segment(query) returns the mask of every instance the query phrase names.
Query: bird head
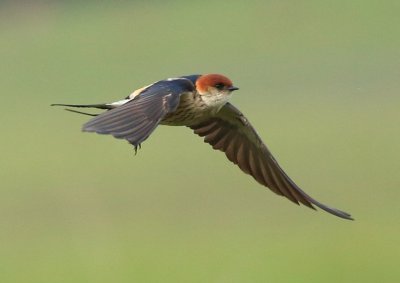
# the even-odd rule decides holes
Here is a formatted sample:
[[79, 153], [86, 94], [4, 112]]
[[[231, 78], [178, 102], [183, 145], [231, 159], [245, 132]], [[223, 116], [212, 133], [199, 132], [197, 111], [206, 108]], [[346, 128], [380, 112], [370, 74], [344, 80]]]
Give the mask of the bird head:
[[218, 74], [207, 74], [199, 77], [196, 82], [196, 88], [205, 103], [210, 106], [223, 106], [227, 102], [231, 95], [232, 91], [238, 90], [238, 87], [233, 86], [232, 81], [228, 78], [222, 75]]

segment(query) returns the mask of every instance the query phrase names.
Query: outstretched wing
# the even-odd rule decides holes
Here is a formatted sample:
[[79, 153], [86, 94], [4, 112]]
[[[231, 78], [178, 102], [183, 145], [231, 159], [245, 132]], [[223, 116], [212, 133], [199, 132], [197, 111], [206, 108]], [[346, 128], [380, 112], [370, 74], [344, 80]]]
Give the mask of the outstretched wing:
[[183, 93], [189, 93], [194, 91], [194, 85], [190, 80], [183, 78], [177, 78], [156, 82], [143, 90], [131, 100], [122, 105], [105, 112], [92, 119], [83, 126], [82, 130], [88, 132], [95, 132], [101, 134], [110, 134], [119, 139], [125, 139], [137, 148], [153, 132], [165, 115], [176, 110], [179, 103], [180, 97]]
[[313, 204], [322, 209], [341, 218], [352, 219], [348, 213], [327, 206], [315, 200], [298, 187], [288, 176], [279, 165], [268, 149], [249, 122], [239, 110], [228, 102], [215, 116], [206, 121], [199, 124], [190, 126], [198, 136], [205, 137], [204, 141], [210, 144], [214, 148], [224, 152], [229, 160], [239, 166], [242, 171], [250, 175], [261, 184], [266, 186], [279, 195], [283, 195], [293, 202], [297, 204], [301, 203], [313, 209]]

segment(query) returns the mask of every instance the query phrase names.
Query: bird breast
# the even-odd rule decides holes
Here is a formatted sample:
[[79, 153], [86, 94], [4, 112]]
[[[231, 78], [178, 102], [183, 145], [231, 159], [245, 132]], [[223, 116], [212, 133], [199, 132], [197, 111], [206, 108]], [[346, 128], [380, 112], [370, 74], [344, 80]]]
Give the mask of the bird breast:
[[205, 103], [200, 95], [196, 93], [188, 93], [186, 94], [182, 94], [180, 98], [180, 102], [177, 108], [174, 112], [167, 114], [161, 122], [162, 125], [181, 126], [187, 126], [198, 123], [206, 119], [218, 111], [219, 109], [210, 106]]

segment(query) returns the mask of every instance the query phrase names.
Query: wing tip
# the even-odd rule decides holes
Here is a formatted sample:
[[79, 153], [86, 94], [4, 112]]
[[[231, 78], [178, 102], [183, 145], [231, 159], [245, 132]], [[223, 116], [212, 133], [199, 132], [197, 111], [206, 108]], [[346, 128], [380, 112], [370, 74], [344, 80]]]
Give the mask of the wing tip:
[[89, 126], [86, 124], [84, 124], [81, 129], [82, 132], [97, 132], [97, 130], [93, 127]]
[[93, 133], [102, 134], [100, 135], [112, 134], [112, 132], [97, 128], [93, 127], [87, 127], [83, 126], [81, 130], [83, 131], [81, 132], [89, 132]]
[[349, 220], [355, 220], [350, 214], [344, 211], [334, 208], [332, 208], [321, 203], [313, 199], [311, 199], [310, 202], [321, 209], [331, 214], [344, 219]]

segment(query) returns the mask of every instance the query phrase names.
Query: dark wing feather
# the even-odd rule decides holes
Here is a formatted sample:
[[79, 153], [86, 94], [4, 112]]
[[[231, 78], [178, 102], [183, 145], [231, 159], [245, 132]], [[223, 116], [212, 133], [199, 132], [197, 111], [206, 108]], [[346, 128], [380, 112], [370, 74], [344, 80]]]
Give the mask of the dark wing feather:
[[153, 132], [165, 115], [176, 110], [182, 93], [188, 93], [194, 91], [193, 83], [187, 79], [182, 78], [178, 79], [160, 81], [143, 90], [140, 94], [130, 101], [122, 105], [101, 114], [92, 119], [83, 126], [83, 131], [94, 132], [101, 134], [110, 134], [119, 139], [125, 139], [136, 147], [140, 145]]
[[279, 195], [283, 195], [296, 204], [300, 203], [313, 209], [313, 204], [326, 211], [341, 218], [352, 219], [348, 213], [327, 206], [315, 200], [298, 187], [287, 175], [279, 165], [268, 149], [249, 122], [239, 110], [228, 102], [215, 116], [199, 124], [190, 126], [196, 134], [205, 138], [205, 142], [209, 143], [213, 148], [224, 152], [229, 160], [239, 166], [242, 171], [250, 175], [261, 184], [266, 186]]

